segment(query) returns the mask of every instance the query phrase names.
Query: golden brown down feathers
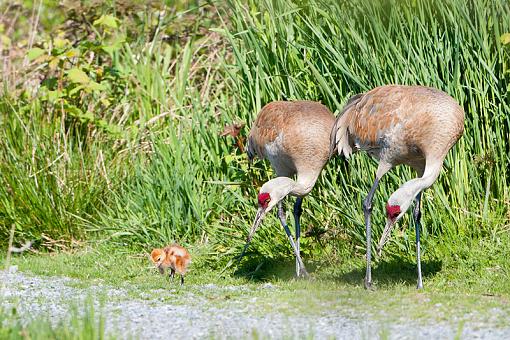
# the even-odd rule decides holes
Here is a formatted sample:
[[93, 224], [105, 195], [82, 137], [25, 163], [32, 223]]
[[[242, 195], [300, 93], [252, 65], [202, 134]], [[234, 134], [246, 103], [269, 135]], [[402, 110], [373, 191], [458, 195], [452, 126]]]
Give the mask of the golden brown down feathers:
[[178, 273], [183, 275], [186, 273], [188, 266], [191, 261], [191, 257], [188, 251], [183, 247], [177, 244], [173, 244], [162, 249], [153, 249], [151, 253], [151, 259], [154, 264], [162, 271], [168, 268], [172, 269]]

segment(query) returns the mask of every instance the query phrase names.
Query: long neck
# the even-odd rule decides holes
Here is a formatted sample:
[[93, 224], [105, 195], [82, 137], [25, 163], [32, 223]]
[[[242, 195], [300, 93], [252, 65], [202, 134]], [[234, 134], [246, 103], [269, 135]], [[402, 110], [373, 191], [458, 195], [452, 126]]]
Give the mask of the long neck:
[[439, 175], [441, 168], [443, 162], [437, 163], [426, 166], [424, 173], [422, 177], [413, 179], [403, 184], [399, 189], [400, 192], [411, 200], [415, 198], [420, 192], [426, 189], [432, 185], [436, 180]]
[[299, 176], [296, 181], [288, 177], [278, 177], [271, 180], [262, 186], [261, 191], [263, 192], [271, 192], [277, 197], [282, 198], [290, 194], [291, 195], [301, 197], [307, 195], [312, 189], [318, 176], [314, 175], [315, 176]]
[[311, 174], [298, 176], [297, 180], [293, 189], [290, 193], [291, 195], [301, 197], [307, 195], [313, 188], [320, 172], [321, 171]]

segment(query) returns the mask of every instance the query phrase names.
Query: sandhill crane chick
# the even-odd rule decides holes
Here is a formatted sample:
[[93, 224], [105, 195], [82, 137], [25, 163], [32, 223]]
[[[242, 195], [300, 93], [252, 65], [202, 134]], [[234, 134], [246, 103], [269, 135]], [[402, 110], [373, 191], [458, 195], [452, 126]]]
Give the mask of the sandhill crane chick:
[[157, 248], [152, 250], [151, 255], [151, 260], [156, 266], [159, 270], [162, 275], [168, 267], [169, 271], [169, 276], [173, 279], [176, 271], [181, 277], [180, 284], [183, 285], [184, 283], [184, 276], [191, 261], [191, 257], [188, 251], [183, 247], [177, 244], [173, 244], [162, 249]]

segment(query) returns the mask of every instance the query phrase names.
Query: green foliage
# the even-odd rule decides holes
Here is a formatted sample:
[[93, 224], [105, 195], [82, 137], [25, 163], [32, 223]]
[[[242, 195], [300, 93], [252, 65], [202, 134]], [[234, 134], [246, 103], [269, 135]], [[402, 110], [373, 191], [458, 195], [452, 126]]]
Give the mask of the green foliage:
[[[197, 76], [193, 85], [197, 86], [205, 72], [215, 78], [216, 71], [210, 67], [206, 69], [199, 66], [200, 56], [208, 51], [207, 40], [201, 42], [202, 34], [196, 34], [198, 55], [192, 55], [199, 60], [192, 60], [191, 46], [181, 48], [178, 41], [168, 46], [159, 35], [140, 42], [129, 38], [134, 28], [143, 23], [147, 25], [149, 30], [157, 30], [176, 19], [176, 15], [160, 16], [157, 22], [144, 23], [143, 16], [153, 16], [153, 12], [143, 12], [126, 19], [123, 25], [114, 26], [120, 20], [110, 14], [97, 15], [97, 10], [103, 10], [111, 13], [112, 9], [100, 6], [79, 19], [74, 16], [75, 9], [69, 9], [69, 20], [83, 24], [91, 34], [82, 37], [83, 29], [50, 32], [49, 36], [43, 35], [34, 47], [26, 52], [27, 59], [31, 61], [29, 71], [22, 75], [27, 78], [35, 72], [38, 76], [37, 87], [25, 86], [18, 90], [11, 88], [14, 98], [7, 92], [2, 99], [3, 115], [0, 122], [4, 136], [0, 156], [2, 160], [0, 226], [0, 235], [6, 235], [12, 224], [16, 225], [16, 240], [35, 239], [38, 246], [45, 237], [52, 239], [85, 238], [85, 228], [94, 229], [97, 221], [104, 220], [101, 229], [115, 225], [119, 211], [109, 209], [110, 199], [121, 198], [125, 177], [130, 177], [129, 184], [135, 183], [150, 158], [146, 156], [153, 142], [151, 129], [157, 132], [162, 131], [167, 122], [175, 121], [175, 129], [188, 128], [178, 123], [190, 110], [190, 97], [185, 91], [191, 82], [187, 73], [194, 72]], [[195, 226], [195, 220], [175, 216], [176, 221], [189, 221]], [[182, 210], [185, 215], [190, 214], [185, 202]], [[100, 216], [102, 209], [112, 214], [109, 219], [104, 213]], [[134, 169], [129, 162], [137, 163], [140, 168]], [[203, 214], [201, 204], [194, 211]], [[134, 11], [138, 7], [128, 8], [124, 11]], [[203, 91], [200, 100], [207, 100]], [[72, 41], [71, 35], [81, 37]], [[173, 140], [175, 144], [180, 145], [180, 140]], [[187, 183], [180, 191], [190, 187]], [[128, 213], [122, 220], [132, 216]], [[182, 58], [182, 63], [174, 63]]]
[[12, 340], [23, 339], [62, 339], [85, 340], [112, 338], [112, 336], [105, 338], [105, 321], [102, 316], [98, 316], [91, 302], [84, 308], [85, 312], [81, 314], [76, 307], [73, 309], [72, 314], [69, 319], [56, 324], [47, 317], [33, 315], [34, 319], [27, 324], [22, 323], [19, 313], [14, 307], [10, 310], [0, 309], [0, 320], [3, 320], [0, 324], [0, 338]]
[[78, 237], [84, 237], [84, 231], [80, 228], [84, 219], [95, 214], [97, 207], [108, 187], [113, 170], [109, 168], [107, 173], [104, 163], [110, 161], [111, 154], [104, 154], [98, 147], [99, 143], [91, 142], [85, 143], [80, 132], [65, 131], [66, 121], [65, 117], [46, 117], [40, 111], [40, 102], [28, 102], [21, 100], [14, 104], [11, 98], [4, 98], [0, 99], [0, 106], [4, 116], [0, 121], [0, 174], [0, 236], [5, 243], [12, 225], [16, 226], [16, 239], [20, 242], [26, 239], [37, 240], [36, 246], [40, 244], [42, 234], [54, 239]]

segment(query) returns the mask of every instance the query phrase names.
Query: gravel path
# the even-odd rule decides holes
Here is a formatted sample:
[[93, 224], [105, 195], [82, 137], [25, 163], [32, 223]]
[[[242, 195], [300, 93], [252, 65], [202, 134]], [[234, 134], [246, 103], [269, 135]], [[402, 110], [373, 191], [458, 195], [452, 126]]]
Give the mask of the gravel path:
[[[213, 285], [203, 285], [198, 289], [219, 291], [223, 293], [243, 291], [244, 301], [235, 298], [218, 301], [211, 301], [203, 296], [187, 292], [172, 290], [157, 290], [154, 294], [142, 293], [134, 295], [129, 287], [118, 288], [100, 284], [84, 288], [80, 287], [79, 281], [68, 278], [35, 276], [17, 272], [14, 267], [10, 272], [0, 272], [0, 305], [8, 308], [15, 305], [24, 322], [29, 322], [32, 316], [47, 316], [55, 323], [69, 317], [72, 306], [83, 306], [88, 299], [93, 299], [96, 306], [100, 305], [99, 301], [104, 300], [102, 307], [98, 307], [106, 320], [106, 333], [121, 335], [122, 339], [128, 334], [142, 339], [195, 338], [249, 338], [254, 337], [285, 338], [296, 338], [311, 337], [319, 339], [327, 338], [352, 339], [367, 339], [387, 336], [392, 339], [454, 339], [458, 329], [458, 323], [448, 324], [421, 324], [407, 320], [399, 320], [386, 326], [362, 316], [353, 317], [347, 312], [343, 315], [327, 311], [305, 315], [289, 315], [281, 312], [260, 310], [255, 298], [249, 298], [253, 289], [240, 286], [220, 287]], [[499, 339], [510, 338], [510, 326], [496, 328], [485, 324], [471, 323], [462, 327], [462, 338], [491, 339]], [[279, 289], [271, 284], [261, 285], [259, 289]]]

